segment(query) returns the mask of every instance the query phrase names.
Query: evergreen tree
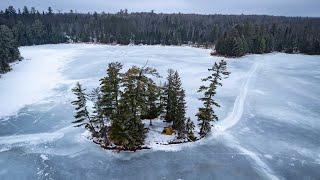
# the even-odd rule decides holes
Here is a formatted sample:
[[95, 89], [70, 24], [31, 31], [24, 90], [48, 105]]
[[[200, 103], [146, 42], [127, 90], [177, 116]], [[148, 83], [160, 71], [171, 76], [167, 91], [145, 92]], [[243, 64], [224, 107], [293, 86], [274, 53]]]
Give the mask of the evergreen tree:
[[139, 68], [139, 67], [134, 66], [128, 70], [124, 75], [123, 80], [124, 91], [122, 97], [123, 98], [124, 97], [130, 100], [129, 103], [130, 103], [131, 111], [135, 117], [142, 115], [146, 111], [147, 107], [146, 108], [147, 96], [146, 91], [149, 85], [153, 84], [151, 77], [159, 77], [159, 73], [155, 69], [148, 67]]
[[48, 7], [48, 14], [51, 15], [53, 14], [53, 11], [51, 7]]
[[[133, 146], [137, 142], [133, 138], [131, 133], [136, 134], [135, 132], [140, 131], [144, 132], [143, 129], [139, 129], [141, 126], [142, 122], [136, 120], [137, 117], [135, 113], [138, 107], [137, 102], [136, 90], [135, 92], [137, 82], [135, 80], [137, 75], [139, 71], [137, 67], [132, 67], [124, 74], [122, 79], [124, 91], [121, 95], [117, 109], [117, 113], [113, 114], [111, 117], [111, 121], [110, 138], [116, 145], [121, 146], [125, 148], [129, 148]], [[137, 124], [131, 124], [135, 122]]]
[[140, 146], [144, 144], [144, 140], [146, 136], [147, 131], [143, 124], [141, 120], [141, 115], [145, 112], [147, 99], [146, 93], [147, 85], [152, 83], [150, 76], [158, 77], [159, 76], [156, 70], [152, 68], [147, 67], [139, 68], [133, 65], [123, 76], [122, 80], [123, 92], [120, 99], [116, 114], [111, 117], [111, 124], [110, 137], [117, 145], [122, 146], [126, 149], [133, 149]]
[[158, 117], [160, 113], [160, 109], [159, 108], [160, 104], [159, 99], [159, 89], [153, 81], [151, 79], [150, 83], [147, 84], [146, 95], [146, 100], [147, 98], [146, 104], [146, 108], [141, 117], [141, 119], [149, 119], [150, 121], [150, 126], [152, 126], [152, 119], [154, 119]]
[[45, 39], [45, 35], [44, 26], [42, 22], [38, 19], [37, 20], [36, 19], [32, 25], [31, 30], [32, 41], [33, 39], [32, 44], [38, 45], [39, 44], [43, 44]]
[[252, 52], [253, 53], [261, 54], [266, 52], [266, 41], [264, 37], [257, 36], [252, 39], [253, 43]]
[[30, 13], [34, 15], [35, 13], [36, 15], [36, 11], [35, 7], [31, 7]]
[[102, 105], [102, 96], [100, 88], [94, 88], [91, 94], [91, 99], [94, 103], [93, 110], [93, 114], [91, 117], [91, 121], [92, 123], [98, 131], [98, 137], [102, 139], [104, 144], [105, 145], [109, 145], [110, 142], [109, 141], [107, 133], [108, 129], [108, 128], [105, 121]]
[[182, 90], [182, 85], [181, 80], [177, 71], [174, 71], [170, 69], [168, 70], [167, 83], [165, 84], [164, 91], [164, 97], [166, 113], [165, 115], [165, 119], [167, 123], [172, 123], [172, 128], [176, 130], [178, 134], [178, 138], [184, 138], [185, 133], [185, 110], [186, 106], [185, 99], [185, 93], [183, 89]]
[[167, 96], [166, 95], [165, 93], [167, 85], [166, 86], [166, 81], [163, 86], [160, 82], [160, 84], [158, 88], [158, 93], [159, 101], [158, 112], [161, 118], [164, 118], [165, 117]]
[[216, 47], [215, 47], [217, 52], [222, 55], [234, 57], [237, 57], [245, 55], [248, 51], [248, 47], [246, 41], [244, 37], [241, 37], [237, 34], [239, 33], [233, 33], [233, 36], [229, 35], [226, 35], [217, 42]]
[[176, 71], [173, 76], [173, 80], [172, 84], [174, 93], [173, 94], [175, 95], [172, 100], [173, 102], [173, 123], [172, 128], [176, 130], [177, 130], [178, 136], [178, 138], [184, 138], [185, 136], [185, 111], [186, 107], [185, 96], [185, 92], [182, 88], [182, 85], [180, 77], [177, 71]]
[[166, 111], [164, 118], [168, 123], [172, 122], [174, 118], [173, 109], [174, 103], [173, 101], [175, 97], [173, 86], [173, 79], [174, 71], [171, 69], [168, 70], [167, 82], [164, 86], [164, 99], [165, 113]]
[[20, 55], [17, 44], [13, 35], [13, 33], [11, 29], [4, 25], [0, 25], [0, 74], [3, 73], [10, 71], [10, 68], [9, 63], [13, 62], [20, 59]]
[[101, 106], [104, 119], [105, 118], [109, 119], [115, 111], [118, 105], [118, 104], [120, 93], [121, 78], [122, 74], [120, 72], [122, 68], [122, 64], [118, 62], [113, 62], [115, 63], [110, 63], [108, 66], [107, 72], [107, 76], [103, 78], [100, 80], [101, 84], [100, 83], [101, 89]]
[[190, 118], [188, 118], [186, 122], [186, 131], [187, 137], [189, 141], [195, 141], [196, 139], [196, 137], [194, 135], [194, 130], [195, 126], [193, 122], [192, 122]]
[[128, 150], [133, 150], [138, 147], [142, 146], [144, 144], [145, 136], [146, 138], [147, 129], [145, 129], [143, 124], [141, 120], [138, 116], [135, 117], [131, 111], [131, 109], [128, 105], [130, 100], [126, 98], [121, 98], [118, 109], [118, 113], [113, 115], [111, 119], [111, 125], [109, 135], [110, 133], [110, 138], [113, 142], [115, 144], [118, 146]]
[[22, 11], [23, 15], [28, 15], [29, 13], [28, 7], [26, 6], [23, 7], [23, 13]]
[[225, 37], [226, 35], [223, 35], [225, 36], [220, 38], [220, 40], [219, 38], [215, 46], [215, 50], [218, 51], [216, 52], [222, 55], [227, 55], [228, 51], [228, 49], [226, 41], [226, 37]]
[[245, 54], [247, 51], [247, 46], [245, 40], [243, 38], [237, 37], [238, 38], [234, 38], [233, 47], [232, 51], [233, 56], [241, 56], [245, 55]]
[[222, 86], [221, 82], [222, 78], [226, 78], [230, 73], [227, 71], [226, 62], [222, 59], [219, 63], [215, 63], [212, 68], [208, 69], [212, 74], [206, 78], [205, 78], [201, 81], [208, 82], [209, 82], [209, 85], [205, 86], [201, 86], [198, 91], [199, 92], [203, 92], [205, 96], [199, 99], [203, 102], [203, 107], [199, 108], [199, 112], [197, 114], [198, 119], [200, 128], [200, 135], [204, 137], [207, 133], [211, 131], [211, 127], [210, 122], [214, 121], [218, 121], [218, 118], [213, 110], [214, 106], [219, 107], [220, 107], [218, 103], [214, 100], [214, 96], [216, 95], [216, 90], [218, 86]]
[[94, 126], [88, 111], [87, 108], [86, 101], [87, 103], [87, 96], [85, 93], [85, 88], [84, 90], [79, 82], [78, 82], [74, 88], [73, 87], [72, 92], [76, 95], [77, 99], [78, 100], [72, 101], [72, 105], [76, 106], [75, 109], [76, 111], [74, 117], [75, 117], [75, 121], [71, 122], [75, 124], [75, 127], [85, 126], [95, 137], [97, 134], [95, 130]]
[[1, 61], [0, 59], [0, 74], [3, 73], [10, 71], [11, 69], [9, 65], [9, 64], [4, 61]]
[[311, 50], [312, 49], [310, 52], [312, 52], [309, 54], [315, 54], [313, 55], [320, 54], [320, 41], [317, 39], [313, 39], [312, 46]]
[[10, 15], [8, 16], [12, 16], [16, 15], [16, 11], [14, 7], [12, 6], [7, 6], [9, 7], [5, 10], [5, 14]]

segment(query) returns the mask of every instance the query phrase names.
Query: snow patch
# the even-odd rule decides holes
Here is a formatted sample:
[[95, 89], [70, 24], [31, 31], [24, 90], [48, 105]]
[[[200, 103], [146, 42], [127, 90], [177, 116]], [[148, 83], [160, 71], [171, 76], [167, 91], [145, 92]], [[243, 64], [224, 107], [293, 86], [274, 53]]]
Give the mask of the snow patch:
[[253, 90], [253, 92], [258, 94], [260, 95], [264, 95], [268, 94], [264, 91], [258, 89], [254, 89], [256, 90]]
[[171, 141], [174, 140], [175, 140], [176, 136], [175, 134], [171, 135], [168, 135], [162, 134], [163, 128], [166, 127], [166, 123], [162, 121], [164, 120], [158, 119], [154, 119], [156, 120], [152, 120], [152, 126], [149, 125], [149, 120], [144, 120], [143, 123], [144, 123], [146, 128], [149, 128], [145, 142], [146, 145], [152, 148], [152, 147], [157, 145], [158, 144], [166, 144]]
[[45, 161], [49, 159], [48, 156], [49, 155], [41, 154], [40, 156], [43, 161]]
[[20, 109], [29, 104], [31, 104], [41, 100], [53, 93], [52, 91], [57, 84], [63, 80], [63, 78], [59, 71], [67, 61], [76, 55], [75, 50], [58, 51], [53, 49], [41, 48], [26, 47], [22, 47], [20, 50], [25, 59], [31, 59], [29, 60], [24, 60], [19, 63], [14, 65], [12, 71], [4, 75], [0, 79], [0, 117], [10, 116], [15, 114]]
[[265, 154], [264, 157], [268, 159], [273, 159], [273, 156], [269, 154]]

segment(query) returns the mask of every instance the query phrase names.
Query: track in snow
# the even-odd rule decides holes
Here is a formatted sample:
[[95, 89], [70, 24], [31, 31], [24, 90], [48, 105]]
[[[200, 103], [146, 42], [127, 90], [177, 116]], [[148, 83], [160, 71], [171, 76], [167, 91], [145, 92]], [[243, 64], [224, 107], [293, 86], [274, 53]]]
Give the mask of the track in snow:
[[252, 78], [257, 70], [261, 65], [261, 63], [259, 62], [255, 62], [253, 66], [251, 68], [247, 75], [247, 79], [243, 84], [241, 90], [234, 103], [233, 109], [232, 110], [225, 119], [222, 120], [217, 123], [214, 129], [214, 131], [212, 131], [212, 137], [217, 137], [217, 134], [221, 139], [221, 135], [224, 141], [223, 142], [228, 146], [237, 150], [251, 158], [259, 168], [257, 168], [257, 170], [264, 174], [268, 179], [272, 179], [275, 180], [279, 179], [279, 178], [275, 176], [272, 170], [263, 161], [257, 154], [243, 147], [231, 134], [226, 132], [228, 130], [238, 123], [240, 120], [242, 116], [244, 111], [245, 101], [247, 97], [250, 83], [251, 83]]
[[[248, 73], [247, 78], [247, 79], [242, 86], [240, 94], [237, 97], [234, 103], [233, 109], [232, 112], [230, 112], [226, 118], [220, 121], [216, 124], [216, 130], [219, 131], [225, 131], [233, 127], [241, 118], [244, 110], [244, 106], [246, 98], [248, 93], [248, 89], [252, 78], [254, 74], [260, 65], [259, 61], [258, 63], [257, 61], [253, 66]], [[214, 130], [213, 133], [216, 133]]]

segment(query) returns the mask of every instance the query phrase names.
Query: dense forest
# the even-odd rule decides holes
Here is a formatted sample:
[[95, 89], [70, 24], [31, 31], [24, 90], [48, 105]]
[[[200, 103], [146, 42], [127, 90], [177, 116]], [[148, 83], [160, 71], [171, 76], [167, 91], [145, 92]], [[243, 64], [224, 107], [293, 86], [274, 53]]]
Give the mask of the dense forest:
[[9, 63], [11, 63], [15, 61], [20, 59], [20, 54], [18, 49], [18, 45], [16, 41], [15, 40], [13, 33], [8, 27], [4, 25], [0, 25], [0, 74], [3, 73], [10, 71], [11, 67], [10, 69]]
[[[0, 25], [3, 25], [1, 30], [8, 34], [3, 36], [9, 37], [13, 48], [18, 46], [71, 42], [90, 42], [126, 44], [152, 44], [175, 45], [187, 44], [192, 45], [210, 47], [216, 46], [216, 53], [225, 56], [241, 56], [248, 53], [264, 53], [276, 51], [291, 53], [320, 54], [320, 18], [294, 17], [284, 17], [253, 15], [208, 15], [186, 14], [157, 14], [153, 12], [130, 13], [126, 10], [120, 10], [117, 14], [103, 13], [77, 13], [71, 10], [69, 13], [55, 13], [50, 6], [46, 12], [40, 12], [34, 8], [25, 7], [20, 10], [10, 6], [7, 9], [0, 11]], [[2, 71], [6, 71], [7, 62], [11, 62], [12, 57], [16, 58], [17, 54], [10, 56], [6, 55], [1, 55], [0, 63]], [[9, 47], [2, 46], [7, 42], [2, 42], [1, 47], [2, 50]]]

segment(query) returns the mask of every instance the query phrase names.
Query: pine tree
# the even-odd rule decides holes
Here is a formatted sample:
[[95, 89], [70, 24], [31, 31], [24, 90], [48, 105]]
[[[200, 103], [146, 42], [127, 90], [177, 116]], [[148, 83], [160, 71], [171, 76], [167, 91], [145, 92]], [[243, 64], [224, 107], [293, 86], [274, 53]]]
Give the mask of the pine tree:
[[195, 126], [193, 122], [192, 122], [190, 118], [188, 118], [186, 122], [186, 131], [187, 137], [189, 141], [195, 141], [196, 139], [196, 137], [194, 135], [194, 130]]
[[166, 113], [164, 117], [167, 123], [171, 123], [172, 121], [172, 128], [176, 130], [178, 134], [178, 138], [184, 138], [185, 126], [185, 110], [186, 106], [185, 99], [185, 93], [183, 89], [182, 90], [182, 85], [181, 80], [177, 71], [174, 71], [171, 69], [168, 70], [167, 82], [165, 85], [164, 89], [164, 93], [165, 97], [164, 97]]
[[23, 13], [21, 14], [25, 15], [28, 15], [29, 13], [28, 7], [26, 6], [24, 6], [23, 9]]
[[10, 71], [10, 67], [8, 63], [10, 63], [20, 59], [20, 54], [19, 52], [17, 42], [16, 44], [15, 39], [12, 30], [8, 28], [8, 27], [4, 25], [0, 25], [0, 74], [3, 73]]
[[198, 91], [199, 92], [203, 92], [205, 96], [199, 99], [203, 102], [203, 107], [199, 108], [199, 111], [196, 116], [198, 117], [199, 124], [200, 128], [200, 135], [203, 136], [207, 135], [207, 133], [211, 131], [211, 127], [210, 122], [214, 121], [218, 121], [218, 118], [215, 113], [213, 109], [214, 106], [219, 107], [220, 107], [218, 103], [213, 99], [216, 94], [216, 90], [218, 86], [222, 86], [221, 82], [222, 78], [226, 78], [230, 73], [227, 71], [226, 62], [222, 59], [219, 63], [215, 63], [212, 68], [208, 69], [212, 74], [206, 78], [205, 78], [201, 81], [207, 82], [208, 80], [209, 84], [208, 86], [201, 86]]
[[132, 117], [127, 122], [128, 138], [129, 140], [127, 145], [126, 145], [128, 149], [133, 149], [137, 147], [139, 147], [143, 145], [146, 137], [147, 130], [139, 117]]
[[103, 119], [103, 113], [101, 105], [101, 97], [100, 88], [98, 87], [93, 89], [89, 96], [90, 96], [92, 102], [94, 102], [93, 109], [92, 119], [95, 119], [91, 121], [94, 122], [95, 122], [95, 128], [96, 126], [99, 130], [104, 124]]
[[159, 76], [156, 70], [152, 68], [146, 67], [141, 68], [133, 66], [123, 75], [122, 82], [123, 92], [120, 99], [116, 114], [111, 117], [111, 124], [110, 137], [117, 145], [122, 146], [126, 149], [133, 149], [138, 147], [144, 144], [144, 140], [146, 136], [147, 131], [143, 124], [141, 120], [141, 115], [147, 110], [146, 106], [147, 98], [146, 93], [147, 85], [152, 83], [150, 76], [158, 77]]
[[101, 84], [100, 83], [101, 89], [100, 87], [101, 93], [101, 104], [103, 115], [104, 118], [109, 119], [115, 111], [118, 105], [118, 104], [120, 93], [121, 78], [122, 74], [120, 72], [122, 68], [122, 64], [118, 62], [113, 62], [115, 63], [110, 63], [108, 66], [107, 72], [107, 76], [103, 78], [100, 80]]
[[[131, 120], [135, 118], [134, 115], [134, 108], [135, 110], [137, 106], [135, 97], [136, 98], [134, 93], [135, 83], [133, 76], [133, 74], [137, 74], [137, 71], [133, 72], [134, 70], [135, 69], [131, 68], [123, 75], [122, 81], [122, 85], [124, 89], [124, 91], [121, 95], [121, 97], [118, 102], [118, 106], [116, 108], [117, 113], [111, 113], [111, 120], [110, 137], [113, 142], [118, 146], [122, 146], [124, 148], [128, 148], [132, 147], [132, 144], [134, 144], [134, 139], [132, 139], [131, 133], [135, 131], [140, 126], [136, 125], [132, 125], [132, 124]], [[140, 124], [138, 121], [133, 121], [138, 123]]]
[[74, 88], [73, 87], [72, 92], [76, 95], [77, 99], [77, 100], [71, 102], [72, 104], [72, 105], [76, 106], [75, 109], [76, 111], [74, 117], [75, 117], [75, 121], [71, 122], [75, 124], [75, 127], [85, 126], [95, 137], [97, 134], [95, 130], [94, 126], [88, 111], [86, 103], [87, 103], [87, 96], [85, 93], [85, 88], [84, 90], [79, 82], [78, 82]]
[[124, 91], [121, 97], [121, 99], [126, 99], [125, 103], [127, 103], [130, 108], [130, 112], [136, 117], [140, 114], [141, 114], [144, 104], [140, 104], [140, 102], [144, 101], [145, 96], [141, 94], [146, 91], [144, 86], [141, 86], [140, 78], [140, 74], [141, 70], [137, 67], [133, 66], [124, 74], [123, 79], [123, 83]]
[[164, 92], [165, 98], [164, 96], [165, 106], [165, 113], [166, 111], [164, 118], [167, 123], [169, 123], [173, 121], [174, 116], [173, 112], [173, 108], [174, 104], [173, 105], [173, 100], [175, 97], [173, 87], [173, 79], [174, 71], [171, 69], [168, 70], [167, 82], [164, 86]]
[[186, 107], [185, 96], [185, 92], [182, 88], [182, 85], [180, 77], [177, 71], [173, 74], [173, 79], [172, 83], [173, 89], [173, 93], [174, 97], [172, 97], [173, 107], [172, 106], [173, 116], [173, 123], [172, 128], [176, 130], [177, 130], [178, 136], [178, 138], [184, 138], [185, 136], [185, 111]]
[[159, 89], [153, 81], [151, 79], [150, 83], [147, 84], [146, 95], [147, 100], [146, 103], [146, 108], [141, 117], [141, 119], [149, 119], [150, 121], [150, 126], [152, 126], [152, 119], [154, 119], [158, 117], [160, 113], [160, 109], [159, 108], [160, 104], [159, 99]]
[[239, 37], [235, 38], [234, 37], [232, 52], [233, 56], [239, 57], [237, 56], [243, 56], [246, 52], [247, 51], [246, 48], [246, 43], [244, 39]]
[[159, 101], [158, 112], [161, 118], [164, 118], [165, 117], [166, 101], [167, 97], [165, 93], [166, 87], [167, 86], [166, 83], [166, 81], [163, 86], [160, 82], [160, 84], [158, 88], [158, 93]]
[[0, 74], [3, 73], [10, 71], [11, 69], [8, 63], [7, 64], [4, 60], [0, 60]]
[[149, 77], [159, 77], [158, 73], [155, 69], [148, 67], [139, 68], [139, 67], [134, 66], [128, 70], [124, 75], [123, 79], [123, 83], [124, 91], [122, 97], [124, 97], [130, 100], [129, 103], [130, 103], [131, 111], [135, 117], [144, 114], [147, 108], [146, 106], [147, 98], [147, 93], [146, 95], [148, 85], [152, 84], [152, 79]]
[[107, 134], [108, 127], [107, 127], [103, 113], [102, 102], [102, 97], [100, 88], [94, 88], [91, 94], [91, 99], [94, 103], [93, 110], [93, 114], [91, 117], [91, 121], [95, 127], [97, 130], [98, 128], [98, 135], [103, 141], [104, 145], [108, 145], [109, 144], [109, 140]]
[[266, 39], [264, 37], [260, 37], [259, 40], [259, 46], [258, 50], [259, 48], [258, 53], [262, 53], [261, 54], [266, 52]]
[[42, 22], [38, 19], [34, 21], [31, 27], [31, 35], [33, 40], [32, 44], [36, 45], [41, 44], [45, 43], [44, 42], [45, 36], [45, 28]]
[[228, 49], [228, 47], [226, 47], [226, 33], [224, 36], [218, 39], [216, 45], [215, 44], [215, 49], [217, 52], [218, 53], [222, 55], [227, 55]]
[[51, 15], [53, 14], [53, 11], [51, 7], [48, 7], [48, 14]]
[[118, 109], [117, 107], [118, 112], [111, 117], [111, 125], [109, 135], [110, 133], [110, 138], [113, 142], [115, 144], [118, 146], [128, 150], [133, 150], [138, 147], [139, 147], [144, 144], [144, 140], [146, 136], [147, 130], [145, 129], [143, 124], [141, 120], [138, 116], [134, 118], [133, 112], [132, 114], [131, 109], [128, 105], [130, 100], [126, 98], [121, 98], [119, 104]]

